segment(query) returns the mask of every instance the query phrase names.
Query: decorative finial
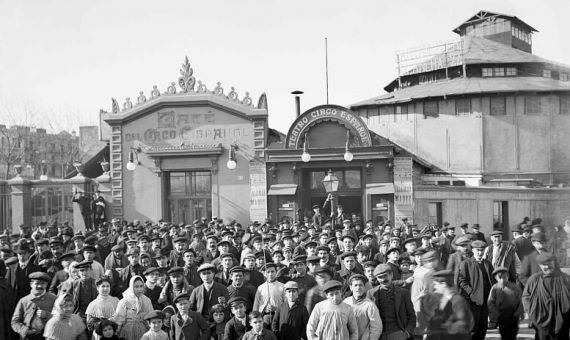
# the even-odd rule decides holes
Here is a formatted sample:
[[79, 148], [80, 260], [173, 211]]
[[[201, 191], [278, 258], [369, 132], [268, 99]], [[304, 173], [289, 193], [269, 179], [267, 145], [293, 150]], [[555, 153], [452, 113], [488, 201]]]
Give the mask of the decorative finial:
[[198, 85], [197, 92], [200, 93], [207, 93], [208, 91], [208, 90], [205, 84], [204, 84], [200, 81], [198, 81]]
[[112, 104], [112, 111], [110, 111], [114, 114], [116, 114], [120, 112], [120, 108], [118, 103], [116, 99], [115, 98], [111, 98]]
[[194, 91], [194, 87], [196, 80], [194, 76], [193, 78], [193, 69], [192, 69], [187, 56], [186, 55], [185, 60], [185, 61], [182, 65], [181, 69], [180, 70], [181, 76], [178, 80], [179, 85], [184, 92], [189, 92]]
[[170, 86], [168, 86], [166, 94], [167, 94], [171, 95], [176, 94], [176, 85], [175, 87], [176, 83], [174, 82], [172, 82]]
[[238, 101], [238, 94], [236, 92], [234, 87], [232, 86], [227, 98], [230, 100], [234, 101]]
[[156, 98], [160, 96], [160, 92], [157, 87], [157, 85], [153, 85], [153, 89], [151, 91], [151, 99], [152, 99]]
[[221, 96], [223, 96], [224, 92], [224, 90], [221, 85], [221, 82], [217, 82], [217, 86], [215, 88], [213, 92], [214, 92], [214, 94]]
[[130, 101], [130, 97], [126, 97], [125, 100], [124, 104], [123, 105], [123, 110], [127, 110], [132, 108], [133, 106], [132, 102]]
[[243, 99], [241, 103], [247, 106], [252, 106], [252, 100], [248, 91], [245, 92], [245, 97]]
[[258, 101], [257, 109], [263, 109], [267, 110], [268, 109], [267, 98], [266, 94], [264, 92], [260, 97]]
[[145, 96], [143, 91], [141, 91], [140, 90], [139, 95], [137, 98], [137, 104], [141, 104], [145, 103], [147, 99], [146, 96]]

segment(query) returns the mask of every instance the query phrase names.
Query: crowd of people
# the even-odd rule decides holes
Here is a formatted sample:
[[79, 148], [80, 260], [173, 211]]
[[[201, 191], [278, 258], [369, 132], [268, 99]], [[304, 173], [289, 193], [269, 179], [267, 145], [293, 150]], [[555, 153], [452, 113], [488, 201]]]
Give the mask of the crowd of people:
[[[553, 251], [553, 244], [565, 236], [562, 228], [546, 230], [540, 219], [526, 219], [512, 230], [512, 241], [506, 241], [503, 230], [495, 230], [484, 236], [478, 224], [416, 226], [404, 218], [396, 224], [386, 221], [379, 225], [352, 219], [307, 220], [302, 222], [253, 222], [248, 225], [216, 218], [203, 218], [187, 225], [159, 221], [155, 223], [114, 219], [82, 234], [65, 223], [41, 224], [35, 227], [21, 226], [18, 234], [0, 234], [0, 339], [56, 340], [91, 339], [157, 340], [210, 339], [220, 340], [303, 339], [397, 340], [416, 339], [440, 340], [484, 339], [489, 328], [498, 328], [502, 339], [516, 339], [520, 320], [526, 317], [538, 339], [568, 339], [570, 330], [570, 277], [560, 270], [559, 263], [566, 263], [565, 253]], [[549, 242], [547, 234], [559, 238]]]

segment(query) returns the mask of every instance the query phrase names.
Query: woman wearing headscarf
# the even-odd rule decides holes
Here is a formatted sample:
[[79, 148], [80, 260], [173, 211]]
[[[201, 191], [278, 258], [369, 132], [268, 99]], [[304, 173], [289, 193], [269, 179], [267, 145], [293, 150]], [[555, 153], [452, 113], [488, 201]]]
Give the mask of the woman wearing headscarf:
[[123, 294], [123, 298], [118, 303], [116, 311], [111, 320], [118, 324], [118, 335], [128, 340], [139, 340], [147, 330], [147, 324], [144, 318], [149, 312], [153, 311], [153, 307], [149, 298], [144, 295], [144, 279], [140, 276], [133, 276], [130, 280], [128, 289]]
[[[97, 281], [96, 283], [98, 295], [88, 306], [86, 311], [87, 323], [87, 327], [92, 332], [101, 321], [110, 319], [114, 314], [117, 308], [119, 301], [119, 299], [110, 295], [111, 289], [111, 278], [104, 276]], [[94, 333], [93, 334], [92, 340], [99, 340], [101, 337]]]
[[77, 314], [73, 314], [75, 307], [73, 296], [70, 294], [64, 293], [56, 299], [52, 313], [53, 316], [47, 321], [43, 334], [46, 340], [87, 340], [86, 327], [81, 317]]

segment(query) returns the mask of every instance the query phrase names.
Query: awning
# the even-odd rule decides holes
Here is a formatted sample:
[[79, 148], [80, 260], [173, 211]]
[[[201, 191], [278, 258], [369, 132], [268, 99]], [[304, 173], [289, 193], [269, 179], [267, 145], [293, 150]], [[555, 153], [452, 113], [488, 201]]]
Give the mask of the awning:
[[296, 193], [297, 188], [298, 184], [274, 184], [273, 186], [272, 184], [267, 194], [268, 195], [295, 195]]
[[393, 194], [394, 192], [394, 187], [393, 183], [368, 183], [370, 184], [366, 184], [366, 194], [372, 195], [387, 194]]

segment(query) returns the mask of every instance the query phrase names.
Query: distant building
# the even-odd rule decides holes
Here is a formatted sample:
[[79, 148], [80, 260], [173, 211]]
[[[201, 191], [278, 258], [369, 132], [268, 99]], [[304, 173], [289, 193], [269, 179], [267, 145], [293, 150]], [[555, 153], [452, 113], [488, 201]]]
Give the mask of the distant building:
[[402, 147], [433, 165], [431, 171], [421, 176], [421, 181], [415, 189], [414, 215], [417, 222], [477, 222], [489, 228], [511, 227], [525, 216], [543, 217], [546, 224], [561, 223], [570, 215], [570, 197], [567, 189], [554, 190], [549, 187], [567, 187], [570, 182], [570, 66], [532, 55], [532, 36], [536, 29], [515, 16], [481, 11], [453, 30], [461, 38], [457, 41], [408, 50], [397, 55], [398, 77], [384, 88], [388, 93], [350, 105], [366, 123], [370, 130]]
[[79, 148], [79, 138], [75, 132], [69, 133], [65, 131], [55, 134], [47, 133], [46, 129], [38, 128], [35, 129], [27, 126], [15, 126], [7, 127], [4, 125], [0, 125], [0, 178], [10, 178], [15, 174], [13, 166], [18, 164], [23, 166], [23, 176], [33, 179], [38, 179], [45, 169], [45, 174], [51, 178], [63, 178], [65, 174], [73, 169], [72, 162], [81, 160], [82, 154]]

